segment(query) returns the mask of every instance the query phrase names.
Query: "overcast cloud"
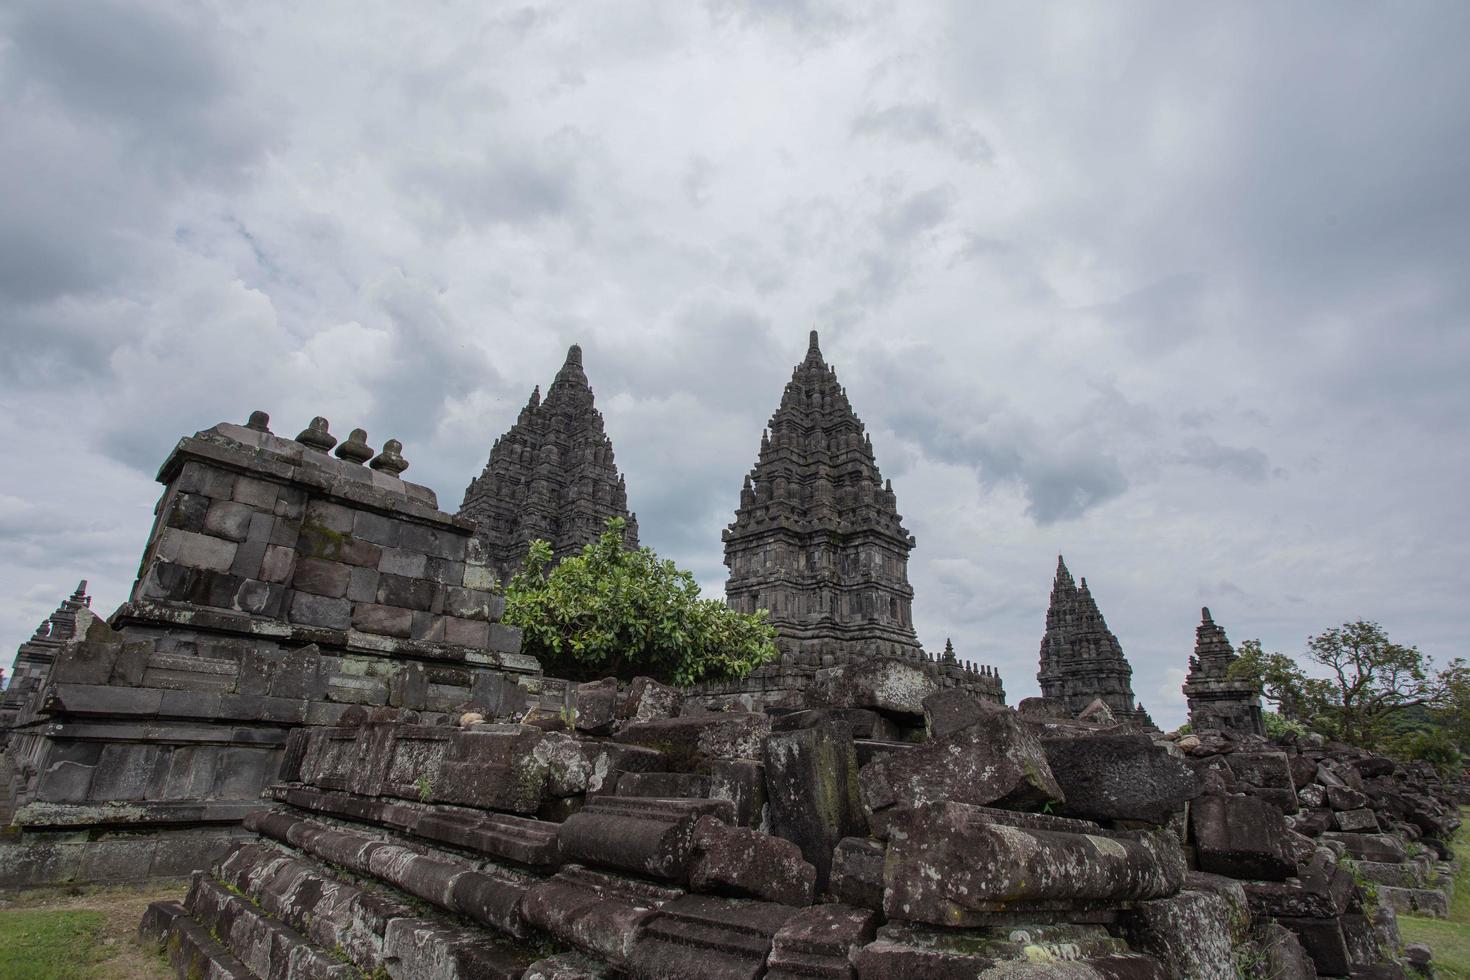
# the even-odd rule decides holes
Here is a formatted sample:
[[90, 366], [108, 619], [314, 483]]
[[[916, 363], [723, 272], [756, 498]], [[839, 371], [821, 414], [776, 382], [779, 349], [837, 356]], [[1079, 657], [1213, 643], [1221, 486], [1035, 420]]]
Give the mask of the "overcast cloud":
[[264, 408], [289, 436], [314, 415], [404, 442], [411, 477], [435, 488], [450, 511], [535, 384], [548, 384], [570, 343], [579, 342], [647, 543], [695, 571], [711, 595], [722, 592], [721, 538], [770, 413], [814, 326], [864, 422], [918, 544], [910, 567], [920, 639], [1000, 668], [1011, 700], [1031, 694], [1055, 555], [1087, 580], [1134, 666], [1134, 689], [1163, 725], [1184, 720], [1179, 685], [1203, 603], [1238, 641], [1299, 653], [1308, 634], [1362, 616], [1444, 660], [1462, 653], [1470, 519], [1470, 178], [1470, 6], [1463, 3], [860, 3], [819, 0], [493, 4], [261, 3], [10, 2], [0, 9], [0, 482], [0, 644], [11, 651], [82, 577], [105, 614], [126, 596], [151, 519], [157, 467], [179, 436]]

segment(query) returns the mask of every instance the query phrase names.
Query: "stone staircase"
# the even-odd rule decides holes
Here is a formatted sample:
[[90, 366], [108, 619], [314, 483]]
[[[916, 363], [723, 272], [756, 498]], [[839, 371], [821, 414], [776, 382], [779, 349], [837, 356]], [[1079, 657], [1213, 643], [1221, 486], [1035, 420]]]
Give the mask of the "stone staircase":
[[[881, 907], [882, 844], [858, 838], [842, 840], [832, 886], [818, 889], [818, 872], [794, 841], [767, 833], [769, 807], [749, 805], [750, 787], [731, 786], [751, 766], [763, 785], [762, 763], [742, 757], [745, 720], [710, 719], [686, 725], [692, 742], [661, 753], [635, 742], [663, 740], [670, 726], [655, 726], [622, 741], [574, 738], [517, 725], [476, 725], [461, 729], [374, 722], [355, 728], [302, 729], [292, 735], [280, 781], [266, 792], [272, 806], [247, 817], [247, 837], [207, 871], [196, 872], [184, 901], [154, 903], [140, 927], [140, 936], [161, 946], [178, 977], [199, 980], [390, 980], [593, 980], [626, 976], [643, 980], [934, 977], [1042, 955], [1056, 955], [1095, 975], [1164, 980], [1165, 968], [1098, 926], [1041, 926], [1030, 936], [1010, 923], [958, 932], [886, 915]], [[1077, 826], [1104, 835], [1097, 825], [1054, 818], [1053, 832]], [[985, 811], [982, 822], [1011, 819], [1002, 811]], [[574, 790], [560, 804], [546, 794]], [[679, 759], [686, 772], [659, 768]]]

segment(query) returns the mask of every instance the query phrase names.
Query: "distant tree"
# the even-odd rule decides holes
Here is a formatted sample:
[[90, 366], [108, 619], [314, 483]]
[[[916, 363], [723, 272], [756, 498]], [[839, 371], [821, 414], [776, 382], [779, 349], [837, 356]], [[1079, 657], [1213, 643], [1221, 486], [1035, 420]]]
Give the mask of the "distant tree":
[[667, 683], [686, 685], [702, 680], [744, 676], [753, 668], [776, 659], [775, 631], [766, 621], [766, 612], [740, 614], [720, 601], [701, 598], [694, 577], [646, 547], [630, 551], [623, 546], [624, 519], [612, 518], [599, 539], [551, 569], [552, 550], [546, 541], [532, 542], [524, 567], [507, 583], [505, 621], [523, 630], [523, 651], [539, 658], [547, 672], [576, 680], [643, 674]]
[[1231, 668], [1232, 676], [1252, 679], [1261, 685], [1263, 698], [1276, 705], [1285, 719], [1301, 722], [1329, 737], [1362, 747], [1379, 747], [1393, 731], [1393, 723], [1403, 712], [1420, 707], [1441, 711], [1452, 703], [1457, 685], [1464, 685], [1467, 667], [1459, 658], [1437, 672], [1431, 661], [1415, 647], [1393, 643], [1378, 624], [1361, 620], [1328, 630], [1308, 640], [1305, 661], [1321, 669], [1325, 676], [1310, 676], [1296, 660], [1279, 653], [1266, 653], [1257, 640], [1242, 644], [1239, 658]]

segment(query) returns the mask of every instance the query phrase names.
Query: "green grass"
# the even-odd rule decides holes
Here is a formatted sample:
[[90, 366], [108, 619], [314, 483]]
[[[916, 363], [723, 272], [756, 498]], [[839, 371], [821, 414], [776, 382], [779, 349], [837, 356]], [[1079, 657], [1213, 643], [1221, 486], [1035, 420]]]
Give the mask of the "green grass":
[[0, 910], [0, 980], [86, 980], [94, 975], [92, 968], [106, 956], [100, 941], [105, 923], [105, 913], [88, 910], [64, 911], [37, 909]]
[[[1437, 975], [1443, 980], [1470, 980], [1470, 829], [1462, 829], [1454, 845], [1458, 868], [1455, 883], [1455, 890], [1449, 918], [1444, 920], [1405, 915], [1399, 918], [1400, 934], [1405, 943], [1422, 942], [1431, 946]], [[1470, 828], [1470, 808], [1462, 808], [1462, 815]]]

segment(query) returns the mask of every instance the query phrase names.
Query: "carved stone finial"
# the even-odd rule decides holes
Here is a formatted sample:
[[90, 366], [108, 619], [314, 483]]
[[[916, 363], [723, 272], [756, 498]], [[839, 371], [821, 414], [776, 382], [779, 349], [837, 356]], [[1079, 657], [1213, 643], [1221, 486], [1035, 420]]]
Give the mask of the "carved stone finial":
[[809, 336], [809, 353], [815, 353], [820, 355], [819, 339], [817, 330], [811, 329]]
[[1201, 613], [1203, 622], [1208, 623], [1213, 622], [1210, 611], [1208, 607], [1202, 607]]
[[374, 455], [374, 450], [366, 444], [367, 435], [364, 429], [358, 428], [352, 430], [347, 440], [336, 449], [335, 454], [338, 458], [360, 465], [368, 462]]
[[952, 664], [956, 663], [957, 658], [950, 638], [946, 638], [946, 641], [942, 656], [942, 662], [945, 664]]
[[262, 432], [269, 433], [269, 414], [260, 410], [251, 411], [251, 413], [245, 427]]
[[395, 439], [388, 439], [384, 444], [382, 451], [368, 464], [374, 470], [392, 476], [396, 476], [408, 468], [410, 463], [401, 455], [402, 446], [401, 442]]
[[312, 419], [308, 426], [296, 437], [296, 441], [311, 448], [317, 449], [324, 452], [330, 451], [337, 442], [336, 438], [328, 432], [329, 422], [325, 417], [317, 416]]

